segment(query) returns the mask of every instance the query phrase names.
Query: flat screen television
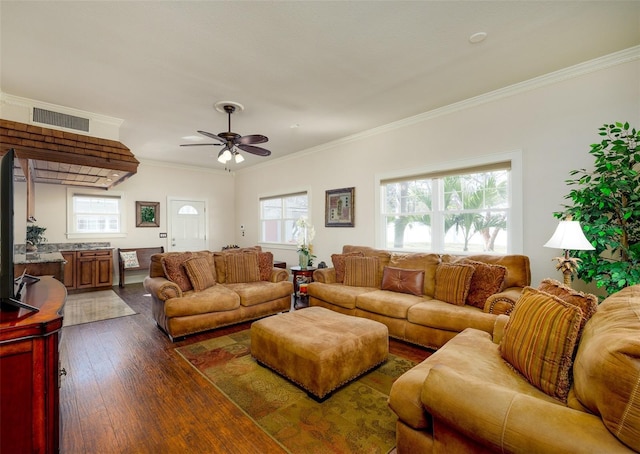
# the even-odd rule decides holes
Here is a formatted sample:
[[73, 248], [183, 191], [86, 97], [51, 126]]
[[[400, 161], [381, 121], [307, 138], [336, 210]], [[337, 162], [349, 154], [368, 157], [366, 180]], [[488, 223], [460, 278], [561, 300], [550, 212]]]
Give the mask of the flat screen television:
[[23, 308], [37, 311], [38, 309], [21, 301], [21, 293], [25, 283], [25, 274], [16, 280], [14, 276], [14, 176], [13, 172], [15, 155], [15, 151], [11, 149], [2, 156], [0, 163], [0, 311], [14, 311]]

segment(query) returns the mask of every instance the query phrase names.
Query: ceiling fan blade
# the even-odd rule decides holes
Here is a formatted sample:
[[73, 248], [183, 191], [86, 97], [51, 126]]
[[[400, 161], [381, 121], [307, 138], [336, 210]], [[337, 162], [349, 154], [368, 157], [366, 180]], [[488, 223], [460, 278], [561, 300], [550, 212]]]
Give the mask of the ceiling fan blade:
[[227, 142], [226, 141], [226, 140], [222, 138], [215, 134], [210, 133], [205, 131], [198, 130], [197, 132], [208, 137], [219, 141], [223, 143]]
[[237, 144], [244, 144], [246, 145], [251, 144], [255, 144], [264, 143], [268, 141], [267, 137], [263, 135], [256, 134], [254, 135], [249, 135], [243, 136], [235, 140], [236, 145]]
[[221, 146], [224, 144], [220, 143], [197, 143], [193, 144], [181, 144], [180, 146], [186, 147], [191, 146]]
[[260, 156], [268, 156], [272, 153], [268, 150], [263, 148], [250, 145], [242, 144], [238, 144], [237, 147], [246, 152]]

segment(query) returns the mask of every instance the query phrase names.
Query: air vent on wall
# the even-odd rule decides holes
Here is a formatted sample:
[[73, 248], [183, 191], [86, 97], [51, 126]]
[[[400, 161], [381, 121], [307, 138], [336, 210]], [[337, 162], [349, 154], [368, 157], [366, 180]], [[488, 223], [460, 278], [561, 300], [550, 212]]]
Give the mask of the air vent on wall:
[[33, 110], [33, 121], [39, 123], [61, 127], [80, 131], [89, 132], [89, 119], [75, 116], [52, 111], [34, 107]]

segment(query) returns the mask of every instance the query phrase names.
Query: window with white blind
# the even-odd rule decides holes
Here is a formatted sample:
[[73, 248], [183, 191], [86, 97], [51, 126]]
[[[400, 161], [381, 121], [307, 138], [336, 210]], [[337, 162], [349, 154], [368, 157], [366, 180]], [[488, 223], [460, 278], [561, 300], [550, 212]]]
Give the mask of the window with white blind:
[[309, 207], [307, 191], [289, 194], [265, 197], [260, 198], [260, 242], [265, 243], [295, 245], [296, 243], [293, 233], [296, 221], [303, 215], [308, 216]]
[[123, 201], [122, 193], [98, 191], [83, 189], [69, 188], [67, 192], [67, 238], [107, 238], [124, 236], [125, 232]]
[[379, 246], [385, 249], [404, 251], [424, 251], [459, 254], [496, 253], [512, 253], [520, 248], [521, 222], [514, 222], [520, 215], [520, 210], [513, 207], [514, 192], [521, 192], [519, 180], [514, 186], [512, 161], [507, 160], [451, 169], [442, 169], [379, 179], [380, 199]]

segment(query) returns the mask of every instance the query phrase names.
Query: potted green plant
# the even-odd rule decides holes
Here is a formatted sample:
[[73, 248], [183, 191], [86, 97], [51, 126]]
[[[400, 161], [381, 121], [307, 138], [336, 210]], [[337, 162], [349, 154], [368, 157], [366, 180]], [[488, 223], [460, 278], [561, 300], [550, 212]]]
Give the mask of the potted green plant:
[[37, 251], [37, 247], [48, 240], [44, 236], [44, 232], [46, 231], [46, 227], [42, 227], [32, 224], [27, 226], [26, 235], [26, 251], [31, 252]]
[[595, 159], [593, 171], [582, 169], [570, 172], [572, 179], [565, 181], [569, 185], [576, 186], [565, 198], [571, 201], [573, 205], [565, 205], [565, 211], [554, 213], [557, 218], [566, 218], [570, 216], [581, 223], [585, 236], [596, 249], [592, 251], [579, 251], [575, 253], [580, 260], [577, 276], [586, 282], [595, 282], [597, 287], [605, 289], [609, 295], [627, 286], [640, 283], [640, 131], [630, 127], [628, 123], [606, 124], [599, 129], [599, 135], [603, 137], [601, 142], [591, 145], [590, 153]]

